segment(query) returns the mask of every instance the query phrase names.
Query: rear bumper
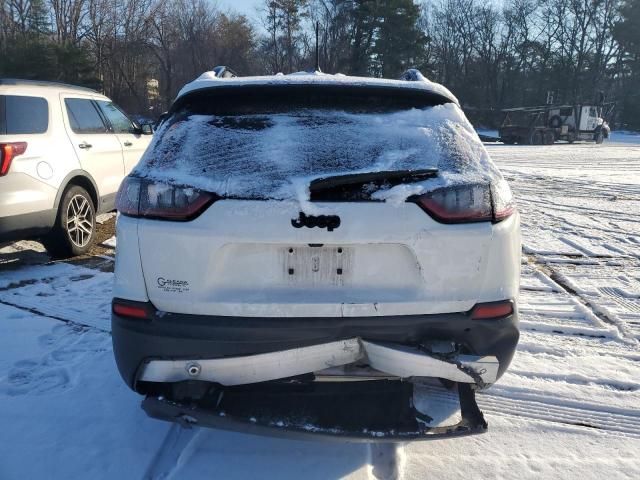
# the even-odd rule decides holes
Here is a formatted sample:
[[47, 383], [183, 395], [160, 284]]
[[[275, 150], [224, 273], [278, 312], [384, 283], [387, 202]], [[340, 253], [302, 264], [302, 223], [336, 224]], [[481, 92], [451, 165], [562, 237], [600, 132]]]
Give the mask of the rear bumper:
[[[122, 377], [131, 388], [139, 392], [145, 370], [155, 361], [155, 365], [169, 367], [165, 372], [175, 367], [182, 371], [183, 361], [212, 360], [228, 357], [247, 357], [276, 352], [299, 351], [312, 346], [318, 348], [340, 342], [353, 350], [361, 348], [360, 354], [365, 355], [372, 351], [367, 345], [386, 343], [395, 344], [393, 351], [402, 350], [401, 346], [413, 347], [430, 341], [441, 340], [461, 345], [469, 357], [463, 360], [476, 361], [470, 357], [495, 357], [498, 363], [495, 379], [499, 378], [511, 362], [519, 338], [517, 308], [511, 316], [489, 320], [472, 320], [467, 312], [444, 314], [398, 316], [306, 318], [238, 317], [189, 315], [159, 312], [152, 313], [151, 320], [136, 320], [112, 314], [112, 334], [115, 358]], [[158, 381], [163, 374], [156, 373], [154, 377], [148, 373], [146, 380]], [[404, 372], [396, 372], [402, 377]]]
[[10, 216], [0, 217], [0, 242], [30, 238], [45, 234], [51, 229], [54, 224], [57, 213], [55, 209]]

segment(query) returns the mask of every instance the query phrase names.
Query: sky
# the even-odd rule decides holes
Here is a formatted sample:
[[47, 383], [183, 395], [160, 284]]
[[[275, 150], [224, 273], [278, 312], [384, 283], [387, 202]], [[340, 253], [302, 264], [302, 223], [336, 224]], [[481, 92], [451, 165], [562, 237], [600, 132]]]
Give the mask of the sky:
[[217, 0], [217, 3], [221, 10], [231, 9], [239, 13], [247, 15], [248, 17], [255, 18], [256, 16], [256, 8], [263, 4], [265, 2], [262, 0]]

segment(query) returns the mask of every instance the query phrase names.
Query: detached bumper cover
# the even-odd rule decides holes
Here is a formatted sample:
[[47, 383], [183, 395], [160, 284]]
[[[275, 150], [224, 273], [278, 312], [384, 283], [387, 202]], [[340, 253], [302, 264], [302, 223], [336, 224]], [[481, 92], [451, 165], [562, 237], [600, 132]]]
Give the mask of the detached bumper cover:
[[[365, 359], [373, 369], [401, 378], [426, 377], [443, 378], [454, 382], [475, 383], [483, 387], [496, 381], [498, 372], [499, 362], [495, 356], [458, 355], [451, 358], [438, 358], [415, 348], [392, 344], [375, 343], [355, 338], [346, 340], [288, 350], [255, 355], [201, 360], [152, 360], [143, 367], [139, 380], [154, 382], [175, 382], [187, 380], [198, 380], [218, 383], [227, 386], [255, 383], [286, 378], [349, 364]], [[193, 373], [188, 372], [190, 368], [194, 368]]]
[[319, 438], [345, 441], [386, 442], [434, 439], [484, 433], [487, 429], [487, 424], [475, 401], [475, 394], [469, 384], [459, 384], [457, 392], [431, 386], [424, 387], [406, 382], [379, 380], [375, 381], [314, 383], [310, 385], [264, 384], [217, 389], [213, 388], [209, 395], [196, 403], [174, 401], [161, 397], [147, 397], [142, 405], [147, 414], [154, 418], [179, 423], [185, 426], [201, 426], [270, 436]]

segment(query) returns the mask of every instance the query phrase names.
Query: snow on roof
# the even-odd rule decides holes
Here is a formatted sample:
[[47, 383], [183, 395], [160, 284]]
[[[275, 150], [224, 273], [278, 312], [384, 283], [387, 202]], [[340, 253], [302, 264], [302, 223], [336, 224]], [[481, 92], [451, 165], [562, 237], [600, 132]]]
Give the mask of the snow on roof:
[[200, 77], [184, 86], [178, 94], [178, 98], [196, 90], [228, 86], [267, 85], [301, 85], [305, 84], [322, 85], [339, 85], [384, 87], [425, 91], [429, 91], [442, 96], [459, 105], [457, 98], [445, 87], [440, 84], [430, 81], [419, 72], [415, 71], [415, 81], [350, 76], [339, 74], [328, 74], [320, 72], [298, 72], [287, 75], [280, 74], [265, 76], [255, 76], [224, 78], [217, 77], [214, 71], [203, 73]]

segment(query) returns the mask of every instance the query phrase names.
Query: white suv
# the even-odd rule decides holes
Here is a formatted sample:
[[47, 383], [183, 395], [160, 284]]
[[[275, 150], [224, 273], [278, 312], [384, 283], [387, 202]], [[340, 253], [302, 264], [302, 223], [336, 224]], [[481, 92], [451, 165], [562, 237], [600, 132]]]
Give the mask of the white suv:
[[[484, 388], [496, 381], [509, 365], [518, 342], [517, 302], [520, 266], [520, 220], [507, 185], [450, 92], [410, 70], [401, 81], [316, 74], [222, 79], [208, 73], [182, 89], [141, 162], [123, 184], [118, 195], [117, 245], [112, 325], [115, 358], [124, 380], [133, 390], [148, 395], [143, 406], [153, 417], [224, 428], [268, 428], [295, 433], [310, 432], [367, 439], [405, 439], [483, 431], [486, 426], [474, 400], [472, 388]], [[448, 386], [458, 385], [460, 416], [455, 426], [434, 425], [447, 392], [429, 403], [420, 395], [432, 378]]]
[[114, 210], [115, 195], [122, 180], [137, 163], [151, 139], [149, 126], [143, 129], [130, 120], [121, 110], [106, 97], [90, 89], [55, 83], [0, 79], [0, 242], [40, 236], [48, 250], [55, 256], [68, 256], [82, 254], [88, 250], [95, 235], [95, 214]]

